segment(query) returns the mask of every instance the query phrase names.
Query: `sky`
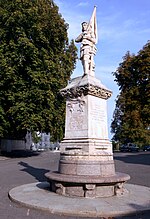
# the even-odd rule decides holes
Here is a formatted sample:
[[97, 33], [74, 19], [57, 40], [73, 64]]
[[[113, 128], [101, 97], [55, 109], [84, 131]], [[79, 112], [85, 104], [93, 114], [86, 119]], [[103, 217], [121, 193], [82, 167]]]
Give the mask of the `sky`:
[[[137, 54], [150, 39], [150, 0], [84, 0], [72, 0], [53, 0], [59, 8], [59, 12], [67, 23], [69, 24], [68, 34], [69, 40], [74, 39], [81, 33], [81, 23], [84, 21], [89, 21], [93, 11], [95, 5], [97, 6], [96, 17], [97, 17], [98, 33], [98, 42], [96, 46], [98, 50], [94, 58], [95, 64], [95, 77], [101, 81], [105, 86], [113, 92], [112, 97], [107, 100], [108, 114], [108, 125], [109, 139], [111, 139], [112, 135], [110, 131], [110, 126], [113, 118], [113, 114], [115, 107], [115, 101], [119, 92], [119, 88], [115, 81], [114, 82], [115, 78], [111, 72], [115, 72], [121, 62], [123, 57], [128, 50], [132, 54]], [[82, 65], [79, 59], [71, 78], [74, 78], [83, 75]], [[79, 56], [80, 44], [75, 43], [78, 49], [78, 58]]]

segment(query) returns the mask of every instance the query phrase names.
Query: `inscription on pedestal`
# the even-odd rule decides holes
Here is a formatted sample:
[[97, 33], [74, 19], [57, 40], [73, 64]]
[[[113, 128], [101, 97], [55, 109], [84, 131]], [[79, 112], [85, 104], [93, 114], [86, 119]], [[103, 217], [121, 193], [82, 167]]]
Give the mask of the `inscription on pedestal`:
[[103, 122], [105, 122], [106, 118], [106, 116], [104, 110], [103, 108], [102, 110], [102, 106], [97, 102], [93, 104], [91, 110], [91, 115], [90, 113], [92, 121]]
[[108, 138], [107, 125], [107, 116], [106, 111], [107, 113], [106, 104], [106, 100], [98, 98], [93, 96], [89, 96], [89, 104], [90, 102], [89, 111], [89, 120], [90, 124], [89, 129], [89, 136], [91, 137], [103, 139], [107, 139]]

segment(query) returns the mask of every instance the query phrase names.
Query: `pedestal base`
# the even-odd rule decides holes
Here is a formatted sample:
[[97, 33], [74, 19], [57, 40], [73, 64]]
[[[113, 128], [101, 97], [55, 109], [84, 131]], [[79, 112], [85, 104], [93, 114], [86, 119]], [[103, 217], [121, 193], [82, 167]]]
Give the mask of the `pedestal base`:
[[88, 160], [63, 160], [61, 159], [59, 163], [59, 173], [67, 175], [87, 176], [91, 177], [96, 176], [104, 177], [109, 176], [107, 177], [115, 175], [115, 171], [114, 162], [113, 160], [107, 161], [100, 161], [92, 160], [94, 161]]
[[90, 75], [85, 75], [81, 77], [75, 78], [65, 88], [60, 91], [62, 96], [66, 97], [66, 109], [65, 132], [65, 137], [61, 143], [60, 150], [59, 172], [46, 173], [47, 180], [50, 182], [51, 191], [64, 196], [89, 197], [106, 197], [123, 194], [125, 191], [122, 185], [130, 178], [129, 175], [116, 173], [115, 172], [112, 149], [112, 144], [108, 139], [107, 116], [107, 99], [111, 96], [112, 92], [105, 87], [98, 79]]
[[123, 195], [126, 191], [123, 186], [126, 181], [130, 179], [130, 176], [126, 174], [120, 173], [116, 173], [115, 175], [107, 177], [101, 177], [96, 175], [94, 176], [85, 176], [69, 175], [61, 174], [57, 172], [51, 172], [44, 174], [47, 178], [47, 180], [50, 184], [50, 190], [60, 195], [76, 197], [96, 198], [97, 197], [108, 197], [116, 195], [118, 196]]

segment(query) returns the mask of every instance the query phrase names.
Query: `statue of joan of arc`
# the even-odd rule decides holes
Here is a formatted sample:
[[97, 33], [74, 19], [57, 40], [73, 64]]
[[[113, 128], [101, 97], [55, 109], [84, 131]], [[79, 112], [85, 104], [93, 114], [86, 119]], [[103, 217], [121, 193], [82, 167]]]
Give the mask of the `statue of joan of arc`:
[[96, 49], [95, 43], [96, 45], [98, 37], [97, 35], [97, 31], [96, 14], [96, 8], [95, 6], [90, 20], [89, 23], [85, 22], [82, 23], [82, 32], [75, 40], [76, 43], [81, 42], [80, 53], [80, 59], [82, 63], [83, 67], [84, 75], [88, 74], [94, 76], [95, 70], [94, 56], [96, 53], [97, 47]]

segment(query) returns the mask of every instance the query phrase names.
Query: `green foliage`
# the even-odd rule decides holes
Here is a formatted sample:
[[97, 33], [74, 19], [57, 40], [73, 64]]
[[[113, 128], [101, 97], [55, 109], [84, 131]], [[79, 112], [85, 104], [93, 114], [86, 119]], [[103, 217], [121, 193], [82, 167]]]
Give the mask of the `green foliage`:
[[32, 134], [32, 138], [33, 142], [37, 144], [40, 140], [41, 142], [41, 136], [39, 136], [37, 132], [33, 131]]
[[113, 73], [116, 78], [115, 80], [119, 86], [120, 90], [120, 94], [116, 101], [116, 106], [113, 119], [111, 126], [112, 130], [112, 133], [114, 133], [113, 140], [118, 141], [122, 143], [126, 143], [131, 142], [136, 143], [139, 145], [150, 144], [150, 84], [150, 43], [149, 41], [137, 55], [131, 55], [128, 51], [123, 60], [123, 61], [119, 66], [116, 72]]
[[27, 130], [36, 131], [50, 132], [54, 139], [55, 140], [62, 138], [64, 125], [65, 105], [64, 101], [59, 94], [59, 90], [67, 85], [67, 82], [70, 78], [71, 74], [75, 67], [77, 55], [77, 50], [74, 44], [73, 39], [69, 44], [67, 33], [68, 25], [58, 12], [58, 7], [54, 4], [52, 0], [1, 0], [0, 5], [0, 86], [0, 137], [15, 138], [20, 138], [24, 137]]

